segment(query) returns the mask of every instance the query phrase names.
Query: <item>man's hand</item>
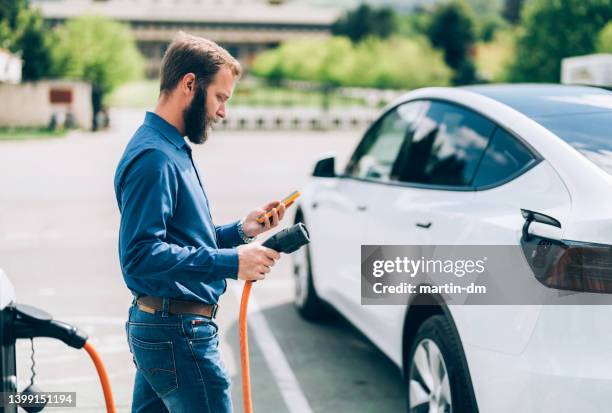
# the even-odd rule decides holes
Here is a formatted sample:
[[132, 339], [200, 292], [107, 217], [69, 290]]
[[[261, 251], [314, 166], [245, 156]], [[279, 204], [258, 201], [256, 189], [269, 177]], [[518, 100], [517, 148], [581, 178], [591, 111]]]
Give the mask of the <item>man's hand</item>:
[[238, 275], [238, 279], [250, 281], [255, 280], [261, 280], [265, 279], [266, 274], [269, 273], [271, 268], [280, 257], [280, 254], [276, 251], [256, 243], [242, 245], [237, 248], [239, 261]]
[[[242, 223], [242, 229], [247, 237], [254, 237], [272, 228], [276, 227], [283, 218], [285, 213], [285, 205], [278, 201], [272, 201], [262, 208], [255, 210], [249, 213]], [[273, 213], [271, 219], [267, 217], [264, 218], [264, 222], [260, 224], [257, 220], [257, 218], [270, 211]]]

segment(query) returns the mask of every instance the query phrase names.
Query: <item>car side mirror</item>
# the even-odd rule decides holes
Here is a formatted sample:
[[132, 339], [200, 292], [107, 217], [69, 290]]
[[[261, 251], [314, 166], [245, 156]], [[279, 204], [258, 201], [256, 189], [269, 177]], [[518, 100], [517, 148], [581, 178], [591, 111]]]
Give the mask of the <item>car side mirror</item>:
[[335, 171], [335, 157], [331, 157], [323, 158], [316, 163], [312, 174], [313, 177], [328, 178], [332, 178], [336, 176]]

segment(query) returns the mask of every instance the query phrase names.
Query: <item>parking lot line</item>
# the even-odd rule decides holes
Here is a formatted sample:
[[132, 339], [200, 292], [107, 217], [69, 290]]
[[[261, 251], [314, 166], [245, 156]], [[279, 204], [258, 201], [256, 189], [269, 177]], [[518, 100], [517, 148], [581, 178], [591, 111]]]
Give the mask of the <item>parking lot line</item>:
[[[255, 339], [272, 374], [275, 379], [279, 389], [288, 409], [292, 413], [312, 413], [312, 409], [309, 404], [279, 344], [275, 338], [264, 316], [261, 312], [256, 299], [253, 294], [251, 294], [248, 307], [248, 318], [249, 332]], [[242, 294], [242, 283], [231, 283], [231, 290], [239, 301]]]

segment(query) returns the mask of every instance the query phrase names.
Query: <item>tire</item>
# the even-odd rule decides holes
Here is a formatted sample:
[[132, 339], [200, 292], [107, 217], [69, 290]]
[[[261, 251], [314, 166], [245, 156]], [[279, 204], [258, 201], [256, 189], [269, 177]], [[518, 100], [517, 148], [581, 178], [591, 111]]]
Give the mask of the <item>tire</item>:
[[293, 270], [295, 277], [295, 291], [294, 304], [299, 314], [305, 319], [311, 321], [322, 321], [328, 319], [331, 314], [331, 310], [328, 304], [319, 297], [316, 291], [313, 280], [312, 273], [310, 247], [307, 245], [293, 253]]
[[425, 320], [418, 329], [412, 344], [411, 350], [405, 364], [405, 378], [408, 404], [407, 411], [411, 413], [433, 412], [448, 413], [478, 413], [470, 378], [459, 337], [447, 318], [442, 315], [435, 315]]

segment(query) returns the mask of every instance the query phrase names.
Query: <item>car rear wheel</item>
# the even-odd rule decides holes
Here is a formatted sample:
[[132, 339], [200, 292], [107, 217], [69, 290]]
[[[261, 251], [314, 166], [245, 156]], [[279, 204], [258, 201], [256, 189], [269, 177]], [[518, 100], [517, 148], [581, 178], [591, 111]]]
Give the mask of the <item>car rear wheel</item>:
[[448, 320], [443, 315], [436, 315], [426, 319], [417, 331], [407, 362], [406, 379], [407, 384], [408, 412], [413, 413], [478, 413], [459, 338]]

